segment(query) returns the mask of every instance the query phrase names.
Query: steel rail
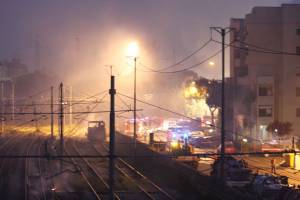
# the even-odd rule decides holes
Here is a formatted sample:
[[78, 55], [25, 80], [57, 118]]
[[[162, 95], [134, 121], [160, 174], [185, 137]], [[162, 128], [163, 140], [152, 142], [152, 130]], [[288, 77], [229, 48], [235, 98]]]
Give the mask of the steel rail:
[[[41, 191], [43, 199], [46, 200], [47, 198], [46, 194], [45, 185], [43, 180], [43, 176], [42, 163], [43, 161], [44, 163], [44, 159], [42, 162], [42, 160], [40, 157], [38, 160], [38, 164], [40, 179], [41, 187]], [[41, 145], [42, 147], [41, 139], [38, 146], [38, 154], [41, 155]]]
[[[132, 172], [134, 173], [147, 182], [162, 194], [170, 200], [175, 200], [175, 198], [174, 198], [169, 194], [152, 181], [142, 174], [136, 169], [124, 160], [120, 158], [116, 158], [116, 160], [120, 162], [116, 163], [120, 165], [115, 167], [123, 174], [127, 177], [130, 177], [130, 180], [136, 184], [143, 193], [147, 195], [149, 199], [153, 200], [157, 199], [150, 193], [154, 193], [152, 192], [150, 192], [146, 190], [144, 185], [143, 187], [140, 182], [139, 184], [137, 180], [132, 177], [127, 173], [123, 170], [121, 169], [120, 164], [121, 163], [128, 169]], [[101, 146], [107, 151], [109, 150], [107, 148], [102, 142]], [[94, 145], [93, 146], [98, 153], [101, 154], [102, 154]]]
[[[92, 184], [88, 179], [88, 178], [82, 170], [79, 171], [79, 172], [81, 176], [82, 176], [84, 180], [87, 184], [95, 196], [97, 200], [102, 200], [96, 190], [92, 185]], [[75, 160], [74, 158], [70, 158], [72, 162], [75, 166], [78, 166], [78, 164]], [[69, 154], [69, 151], [67, 150], [68, 148], [65, 148], [65, 153], [68, 154]], [[65, 146], [67, 147], [67, 145]]]
[[[104, 184], [107, 189], [109, 188], [109, 185], [108, 184], [104, 179], [97, 171], [87, 159], [83, 157], [82, 159], [92, 171], [96, 174], [97, 178], [99, 178], [103, 184]], [[74, 139], [72, 144], [74, 148], [79, 155], [81, 155], [80, 151], [74, 142]], [[120, 200], [120, 198], [115, 192], [114, 197], [115, 195], [116, 199]]]
[[[29, 188], [28, 188], [30, 185], [30, 181], [29, 174], [30, 176], [30, 171], [31, 163], [30, 165], [31, 160], [30, 156], [29, 158], [25, 158], [25, 166], [24, 170], [25, 168], [24, 174], [25, 180], [24, 197], [25, 200], [30, 199], [28, 195], [29, 195]], [[27, 156], [32, 148], [33, 150], [33, 145], [36, 140], [33, 139], [29, 144], [26, 149], [26, 154]]]

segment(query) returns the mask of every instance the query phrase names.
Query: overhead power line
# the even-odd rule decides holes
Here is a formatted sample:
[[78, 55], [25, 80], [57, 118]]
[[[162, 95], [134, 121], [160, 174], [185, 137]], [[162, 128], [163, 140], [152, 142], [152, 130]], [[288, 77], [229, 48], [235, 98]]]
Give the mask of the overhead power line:
[[[238, 40], [235, 41], [238, 42], [247, 46], [253, 47], [259, 49], [272, 52], [286, 54], [294, 55], [295, 53], [288, 52], [276, 50], [260, 46], [253, 44], [248, 43]], [[296, 55], [298, 55], [297, 53]]]
[[[145, 72], [167, 74], [171, 74], [184, 72], [190, 70], [199, 66], [206, 63], [207, 62], [213, 58], [218, 55], [223, 51], [221, 50], [219, 50], [217, 51], [213, 54], [205, 59], [197, 63], [185, 68], [179, 70], [171, 71], [166, 71], [152, 70], [148, 69], [148, 71], [142, 71]], [[229, 47], [229, 46], [228, 44], [225, 48], [225, 49]], [[229, 43], [231, 44], [234, 42]]]
[[[64, 103], [63, 105], [69, 106], [73, 104], [79, 105], [86, 104], [91, 105], [89, 104], [94, 104], [105, 103], [100, 101], [99, 101], [95, 100], [97, 101], [88, 101], [84, 102], [80, 101], [81, 102], [77, 101], [66, 101], [69, 103]], [[26, 106], [30, 107], [35, 106], [49, 106], [52, 104], [48, 103], [38, 103], [34, 104], [30, 103], [32, 104], [15, 104], [17, 105], [9, 104], [3, 104], [7, 107], [11, 106], [18, 107], [22, 107]], [[56, 105], [61, 105], [58, 103], [54, 103], [53, 105], [55, 106]]]
[[[255, 45], [251, 45], [252, 46], [254, 47], [255, 46], [256, 49], [246, 47], [242, 47], [234, 45], [230, 43], [231, 44], [226, 44], [225, 43], [226, 47], [230, 47], [229, 46], [234, 48], [246, 51], [250, 51], [258, 53], [270, 54], [279, 55], [286, 55], [295, 56], [299, 56], [300, 54], [288, 52], [278, 51], [265, 48], [261, 47], [259, 47]], [[221, 42], [216, 40], [211, 40], [217, 43], [221, 44]], [[247, 44], [249, 47], [250, 45], [250, 44]]]
[[[111, 111], [108, 110], [101, 110], [97, 111], [80, 111], [76, 112], [78, 111], [72, 112], [63, 112], [63, 114], [82, 114], [99, 113], [106, 113]], [[20, 113], [15, 113], [13, 114], [20, 115], [43, 115], [52, 114], [51, 112], [18, 112]], [[117, 110], [116, 112], [129, 112], [134, 110], [131, 109], [125, 109], [121, 110]], [[10, 115], [14, 113], [12, 113], [3, 113], [3, 115]], [[53, 112], [53, 114], [57, 114], [61, 114], [61, 112]], [[138, 111], [142, 111], [140, 108]]]
[[216, 56], [221, 53], [222, 50], [220, 50], [216, 52], [210, 56], [203, 60], [195, 64], [180, 70], [170, 71], [160, 71], [156, 70], [142, 71], [145, 72], [150, 72], [154, 73], [169, 74], [178, 73], [190, 70], [199, 66], [207, 62], [211, 59], [215, 57]]
[[161, 69], [154, 69], [146, 66], [140, 63], [138, 64], [140, 64], [145, 68], [151, 71], [155, 72], [159, 72], [164, 71], [171, 68], [175, 67], [183, 63], [189, 59], [203, 49], [210, 43], [211, 43], [212, 39], [211, 38], [207, 41], [197, 49], [191, 53], [175, 63], [166, 67], [162, 67]]

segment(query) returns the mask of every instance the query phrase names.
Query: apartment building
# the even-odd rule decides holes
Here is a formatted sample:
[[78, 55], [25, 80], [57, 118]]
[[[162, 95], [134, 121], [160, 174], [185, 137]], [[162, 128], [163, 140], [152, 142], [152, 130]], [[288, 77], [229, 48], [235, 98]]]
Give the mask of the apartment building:
[[235, 31], [230, 32], [230, 38], [233, 42], [230, 48], [230, 76], [233, 80], [235, 87], [233, 107], [234, 124], [233, 125], [236, 136], [241, 135], [250, 135], [259, 139], [269, 139], [270, 135], [266, 130], [267, 125], [274, 120], [277, 120], [292, 123], [292, 134], [300, 136], [300, 4], [284, 4], [279, 7], [254, 7], [251, 12], [242, 19], [231, 19], [231, 26]]

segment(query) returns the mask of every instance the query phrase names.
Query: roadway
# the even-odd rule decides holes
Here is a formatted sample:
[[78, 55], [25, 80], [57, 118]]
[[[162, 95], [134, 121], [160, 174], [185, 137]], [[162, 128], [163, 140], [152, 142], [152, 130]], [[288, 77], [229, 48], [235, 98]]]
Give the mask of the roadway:
[[272, 157], [254, 156], [250, 156], [242, 158], [248, 163], [249, 167], [250, 168], [254, 170], [252, 171], [256, 171], [260, 174], [271, 174], [271, 159], [275, 159], [276, 161], [276, 174], [273, 174], [274, 175], [281, 176], [285, 176], [289, 177], [289, 184], [294, 185], [300, 185], [300, 172], [297, 170], [292, 169], [289, 167], [280, 166], [282, 165], [280, 164], [284, 161], [283, 157]]
[[[253, 170], [253, 173], [266, 174], [272, 174], [276, 176], [287, 176], [289, 179], [289, 184], [294, 185], [300, 185], [300, 172], [299, 170], [295, 170], [289, 167], [285, 167], [281, 165], [284, 161], [284, 157], [274, 157], [254, 156], [236, 156], [237, 159], [243, 159], [248, 163], [248, 167]], [[214, 160], [210, 158], [201, 158], [198, 162], [198, 166], [197, 170], [201, 173], [206, 175], [210, 175], [211, 169], [211, 164], [212, 164]], [[271, 159], [275, 159], [276, 161], [276, 174], [271, 173]]]

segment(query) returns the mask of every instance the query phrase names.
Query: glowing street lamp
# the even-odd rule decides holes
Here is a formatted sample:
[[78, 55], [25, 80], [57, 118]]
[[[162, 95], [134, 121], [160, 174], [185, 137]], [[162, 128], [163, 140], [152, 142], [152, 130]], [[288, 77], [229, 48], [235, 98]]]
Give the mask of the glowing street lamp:
[[209, 61], [208, 65], [209, 63], [209, 66], [215, 66], [215, 62], [211, 61]]
[[137, 72], [136, 67], [137, 63], [137, 59], [139, 51], [138, 43], [136, 42], [130, 42], [127, 48], [127, 52], [126, 52], [128, 57], [134, 58], [134, 157], [136, 153], [136, 141], [137, 137], [136, 128], [137, 130], [136, 121], [136, 83], [137, 75], [136, 77]]
[[247, 142], [248, 144], [248, 139], [247, 138], [243, 138], [241, 144], [241, 152], [244, 152]]
[[132, 42], [128, 44], [126, 51], [126, 56], [134, 58], [138, 57], [139, 51], [139, 47], [137, 42]]

